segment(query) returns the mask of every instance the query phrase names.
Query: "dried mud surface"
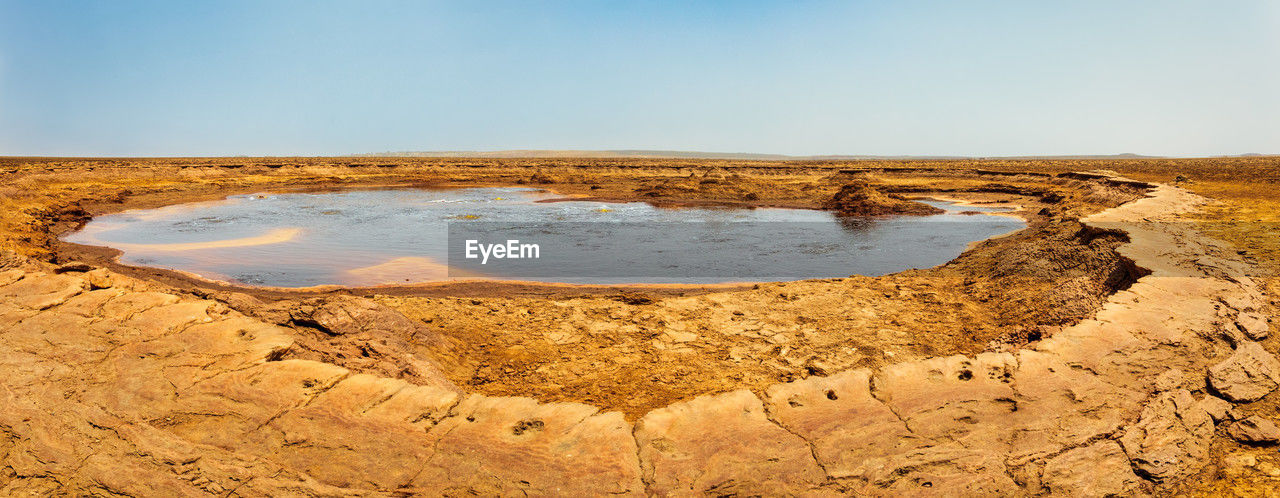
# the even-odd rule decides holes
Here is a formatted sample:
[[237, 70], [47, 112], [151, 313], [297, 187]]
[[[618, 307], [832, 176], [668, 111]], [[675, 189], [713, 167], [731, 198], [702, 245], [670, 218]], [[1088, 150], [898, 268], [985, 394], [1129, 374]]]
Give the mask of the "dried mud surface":
[[[1257, 361], [1240, 363], [1244, 350], [1269, 355], [1268, 300], [1246, 257], [1182, 221], [1208, 201], [1183, 189], [1088, 172], [1092, 163], [799, 163], [617, 160], [391, 160], [247, 159], [65, 161], [5, 160], [0, 237], [0, 405], [0, 492], [145, 495], [626, 494], [1095, 494], [1196, 493], [1184, 481], [1215, 464], [1234, 419], [1272, 396]], [[113, 263], [111, 250], [59, 243], [55, 237], [95, 214], [251, 192], [411, 186], [534, 185], [570, 196], [661, 204], [819, 207], [857, 181], [897, 195], [923, 195], [1022, 205], [1029, 229], [980, 243], [946, 266], [885, 276], [724, 287], [589, 287], [492, 282], [310, 291], [244, 288]], [[1230, 416], [1218, 412], [1215, 396], [1260, 391], [1262, 401], [1238, 401]]]

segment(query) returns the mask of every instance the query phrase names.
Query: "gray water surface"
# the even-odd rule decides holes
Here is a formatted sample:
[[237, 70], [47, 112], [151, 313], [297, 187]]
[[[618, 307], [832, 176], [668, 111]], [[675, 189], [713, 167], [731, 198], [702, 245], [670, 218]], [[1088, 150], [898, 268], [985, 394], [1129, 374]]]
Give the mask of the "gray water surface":
[[[581, 201], [538, 202], [558, 197], [553, 194], [529, 188], [473, 188], [440, 190], [379, 190], [332, 193], [241, 195], [218, 201], [123, 212], [92, 219], [83, 230], [65, 236], [66, 241], [119, 248], [122, 263], [186, 271], [208, 278], [249, 285], [295, 287], [332, 284], [357, 286], [427, 282], [466, 277], [577, 283], [703, 283], [883, 275], [909, 269], [933, 267], [955, 258], [972, 242], [1020, 229], [1025, 222], [1008, 216], [963, 215], [959, 211], [994, 211], [998, 208], [958, 207], [942, 201], [926, 201], [949, 211], [945, 214], [920, 217], [846, 218], [824, 211], [799, 209], [659, 208], [643, 202], [612, 203]], [[465, 257], [465, 240], [501, 244], [510, 239], [540, 246], [539, 258], [490, 260], [486, 263]]]

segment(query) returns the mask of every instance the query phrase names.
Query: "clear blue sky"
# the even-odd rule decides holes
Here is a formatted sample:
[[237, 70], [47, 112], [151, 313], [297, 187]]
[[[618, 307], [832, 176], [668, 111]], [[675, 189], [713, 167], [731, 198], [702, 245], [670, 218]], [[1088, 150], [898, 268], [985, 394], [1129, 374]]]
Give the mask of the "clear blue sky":
[[1280, 153], [1280, 0], [936, 1], [617, 2], [31, 1], [0, 0], [0, 155], [319, 155], [396, 150], [595, 149], [637, 148], [804, 154], [886, 154], [999, 155], [1133, 152], [1166, 155]]

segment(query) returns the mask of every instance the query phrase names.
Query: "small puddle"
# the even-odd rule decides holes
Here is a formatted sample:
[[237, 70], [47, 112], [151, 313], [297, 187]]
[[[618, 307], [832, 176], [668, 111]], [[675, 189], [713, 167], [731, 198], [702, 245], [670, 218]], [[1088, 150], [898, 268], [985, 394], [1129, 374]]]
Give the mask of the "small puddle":
[[[303, 287], [328, 284], [354, 286], [432, 282], [460, 278], [483, 278], [575, 283], [713, 283], [879, 275], [939, 265], [957, 257], [971, 243], [1025, 227], [1023, 220], [1006, 216], [973, 216], [961, 212], [1005, 210], [1000, 208], [963, 206], [941, 201], [926, 201], [949, 212], [925, 217], [842, 218], [825, 211], [799, 209], [659, 208], [643, 202], [610, 203], [581, 201], [542, 202], [559, 196], [529, 188], [472, 188], [437, 190], [392, 190], [232, 196], [224, 200], [129, 211], [94, 218], [82, 230], [64, 236], [65, 241], [121, 249], [121, 263], [185, 271], [216, 280], [256, 286]], [[530, 243], [538, 246], [536, 257], [511, 258]], [[492, 247], [500, 245], [506, 258], [498, 258]], [[491, 256], [482, 263], [483, 245]]]

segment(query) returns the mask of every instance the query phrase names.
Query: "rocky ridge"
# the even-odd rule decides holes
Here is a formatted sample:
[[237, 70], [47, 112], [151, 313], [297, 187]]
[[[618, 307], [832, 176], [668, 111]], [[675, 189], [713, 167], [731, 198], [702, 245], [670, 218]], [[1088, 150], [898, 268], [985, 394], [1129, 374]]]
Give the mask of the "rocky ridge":
[[823, 204], [823, 208], [845, 216], [925, 215], [944, 213], [944, 210], [930, 205], [908, 199], [896, 194], [884, 193], [864, 181], [857, 181], [842, 187], [833, 197]]

